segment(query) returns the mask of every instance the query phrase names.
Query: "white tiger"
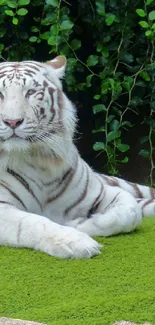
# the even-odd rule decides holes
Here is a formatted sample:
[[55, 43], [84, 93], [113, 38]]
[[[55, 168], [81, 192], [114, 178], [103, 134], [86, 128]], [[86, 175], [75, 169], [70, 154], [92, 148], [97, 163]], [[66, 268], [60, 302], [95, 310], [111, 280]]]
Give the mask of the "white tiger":
[[73, 142], [73, 137], [76, 124], [76, 113], [72, 104], [63, 92], [60, 79], [63, 77], [66, 64], [66, 57], [59, 56], [46, 64], [32, 61], [0, 63], [0, 244], [18, 247], [27, 247], [42, 251], [50, 255], [65, 258], [88, 258], [98, 254], [101, 246], [89, 236], [109, 236], [133, 231], [141, 223], [142, 215], [155, 215], [155, 191], [148, 187], [130, 183], [120, 179], [99, 174], [93, 171], [81, 158]]

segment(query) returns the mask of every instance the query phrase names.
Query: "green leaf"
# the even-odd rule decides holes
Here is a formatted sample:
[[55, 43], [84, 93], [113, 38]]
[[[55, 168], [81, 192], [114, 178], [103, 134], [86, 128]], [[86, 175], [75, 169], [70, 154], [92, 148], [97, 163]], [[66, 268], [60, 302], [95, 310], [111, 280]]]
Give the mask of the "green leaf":
[[56, 45], [56, 35], [51, 36], [48, 40], [48, 44], [51, 45]]
[[55, 25], [52, 25], [50, 29], [51, 35], [51, 36], [55, 35], [55, 37], [58, 33], [58, 28], [57, 24], [53, 24]]
[[7, 32], [3, 29], [0, 29], [0, 38], [2, 38], [6, 33]]
[[105, 132], [105, 128], [103, 127], [101, 127], [95, 130], [92, 130], [92, 133], [95, 134], [101, 132]]
[[105, 146], [103, 142], [97, 142], [93, 145], [93, 149], [96, 151], [99, 151], [104, 150]]
[[151, 28], [154, 30], [155, 30], [155, 24], [154, 22]]
[[101, 96], [102, 95], [95, 95], [94, 98], [95, 100], [99, 100]]
[[12, 8], [16, 8], [17, 6], [17, 1], [13, 1], [7, 0], [9, 1], [6, 1], [8, 7]]
[[127, 163], [129, 159], [128, 158], [128, 157], [123, 158], [125, 159], [118, 161], [122, 163]]
[[21, 16], [25, 16], [28, 12], [28, 10], [24, 8], [21, 8], [17, 10], [17, 15]]
[[148, 28], [149, 26], [149, 24], [145, 21], [140, 21], [139, 24], [142, 28]]
[[97, 0], [96, 3], [96, 7], [97, 13], [101, 16], [105, 16], [105, 8], [104, 1], [102, 0]]
[[120, 59], [126, 62], [127, 63], [131, 63], [135, 60], [134, 59], [133, 55], [127, 52], [122, 51], [120, 54]]
[[131, 86], [128, 82], [124, 82], [123, 84], [124, 88], [128, 91], [130, 91], [131, 87]]
[[120, 122], [118, 120], [114, 119], [114, 121], [113, 119], [110, 125], [111, 130], [118, 130], [120, 126]]
[[48, 40], [49, 38], [49, 32], [48, 31], [41, 34], [40, 35], [40, 39]]
[[145, 71], [141, 71], [143, 72], [139, 72], [141, 73], [139, 74], [141, 78], [142, 78], [146, 81], [150, 81], [150, 77], [148, 73]]
[[74, 24], [69, 20], [65, 20], [67, 21], [63, 21], [60, 26], [60, 29], [63, 30], [68, 30], [72, 28]]
[[130, 76], [124, 76], [124, 80], [123, 84], [124, 88], [128, 91], [130, 90], [133, 84], [133, 78]]
[[141, 17], [145, 17], [146, 15], [145, 11], [142, 9], [136, 9], [136, 13]]
[[0, 51], [1, 53], [4, 48], [4, 44], [0, 43]]
[[106, 111], [106, 108], [104, 104], [96, 104], [98, 105], [94, 105], [93, 108], [93, 113], [96, 114], [100, 112]]
[[147, 0], [146, 3], [146, 5], [150, 5], [154, 0]]
[[90, 66], [95, 66], [98, 62], [98, 56], [96, 55], [90, 55], [87, 60], [87, 65]]
[[130, 104], [130, 106], [133, 107], [137, 107], [137, 106], [142, 104], [142, 100], [139, 96], [135, 96], [131, 99]]
[[145, 143], [149, 140], [149, 136], [145, 136], [141, 138], [140, 141], [141, 144]]
[[118, 144], [117, 147], [119, 151], [124, 152], [128, 151], [129, 149], [130, 148], [128, 144]]
[[14, 16], [14, 12], [11, 10], [5, 10], [5, 14], [9, 16]]
[[149, 20], [152, 20], [150, 21], [155, 20], [155, 10], [154, 10], [150, 12], [149, 15]]
[[72, 49], [75, 50], [79, 49], [81, 46], [81, 41], [77, 39], [74, 39], [70, 42], [72, 43], [70, 44]]
[[88, 75], [86, 78], [86, 85], [87, 87], [91, 87], [91, 80], [93, 76], [94, 75]]
[[18, 2], [20, 6], [28, 5], [30, 2], [30, 0], [19, 0], [19, 2]]
[[155, 73], [155, 62], [154, 62], [150, 64], [148, 64], [147, 63], [146, 68], [149, 72], [150, 70], [150, 74], [153, 70]]
[[109, 132], [109, 134], [107, 136], [107, 142], [110, 142], [115, 139], [119, 137], [120, 137], [121, 133], [120, 131], [116, 130]]
[[117, 0], [110, 0], [109, 3], [110, 7], [114, 8], [114, 6], [115, 8], [117, 4]]
[[115, 115], [109, 115], [106, 121], [108, 123], [109, 123], [114, 119]]
[[152, 35], [154, 33], [150, 30], [147, 30], [145, 33], [145, 34], [147, 37]]
[[110, 13], [106, 15], [106, 20], [105, 18], [106, 25], [110, 26], [111, 25], [112, 25], [115, 20], [115, 16], [116, 17], [114, 14]]
[[133, 127], [133, 123], [132, 125], [129, 121], [125, 121], [120, 125], [124, 126]]
[[57, 8], [59, 3], [58, 0], [46, 0], [46, 2], [47, 4], [52, 6], [56, 8], [56, 6]]
[[103, 47], [103, 44], [101, 43], [99, 43], [96, 48], [97, 52], [101, 52]]
[[[47, 26], [51, 25], [51, 19], [46, 17], [43, 19], [41, 19], [41, 26]], [[53, 20], [52, 21], [53, 23]]]
[[141, 150], [140, 150], [139, 154], [145, 158], [149, 158], [150, 156], [150, 154], [148, 150], [144, 149], [143, 149]]
[[19, 22], [18, 18], [14, 17], [13, 16], [12, 22], [14, 25], [18, 25], [18, 21]]
[[[77, 89], [82, 90], [83, 92], [84, 88], [85, 90], [86, 84], [81, 82], [82, 83], [77, 84]], [[73, 78], [74, 78], [74, 77], [73, 76]], [[74, 81], [74, 83], [75, 83], [75, 82]], [[72, 82], [72, 84], [73, 84], [73, 83]]]
[[140, 80], [136, 81], [135, 85], [141, 87], [146, 88], [146, 83], [144, 81]]
[[104, 48], [103, 46], [101, 52], [104, 58], [105, 58], [109, 57], [109, 53], [108, 48], [104, 46]]
[[32, 26], [31, 28], [31, 32], [38, 32], [39, 30], [40, 29], [36, 26]]
[[35, 36], [31, 36], [29, 39], [29, 41], [33, 43], [37, 41], [37, 37]]
[[74, 67], [75, 69], [75, 67], [77, 63], [77, 59], [75, 58], [69, 58], [67, 61], [67, 71], [70, 71], [72, 74]]

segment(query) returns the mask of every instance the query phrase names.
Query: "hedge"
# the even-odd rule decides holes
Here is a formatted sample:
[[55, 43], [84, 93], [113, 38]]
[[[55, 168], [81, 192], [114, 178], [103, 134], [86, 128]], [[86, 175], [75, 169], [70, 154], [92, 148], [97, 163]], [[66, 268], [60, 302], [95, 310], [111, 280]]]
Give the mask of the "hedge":
[[98, 153], [104, 153], [104, 163], [112, 174], [118, 174], [118, 166], [128, 162], [129, 143], [124, 143], [124, 135], [134, 127], [137, 115], [147, 126], [147, 133], [140, 137], [141, 145], [140, 155], [150, 160], [150, 182], [153, 183], [154, 159], [154, 135], [155, 123], [154, 119], [155, 103], [155, 64], [154, 60], [155, 48], [155, 13], [153, 0], [79, 0], [75, 1], [67, 0], [0, 0], [0, 50], [1, 60], [15, 60], [34, 59], [43, 61], [59, 54], [67, 56], [68, 60], [67, 72], [65, 80], [67, 93], [73, 93], [84, 94], [91, 99], [90, 109], [93, 117], [93, 127], [92, 131], [94, 142], [93, 149]]

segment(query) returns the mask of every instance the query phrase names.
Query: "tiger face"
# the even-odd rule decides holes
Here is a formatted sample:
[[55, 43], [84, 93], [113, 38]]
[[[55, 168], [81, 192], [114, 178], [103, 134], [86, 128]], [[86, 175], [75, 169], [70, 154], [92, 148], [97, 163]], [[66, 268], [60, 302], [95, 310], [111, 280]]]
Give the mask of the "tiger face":
[[68, 121], [70, 124], [70, 117], [73, 121], [72, 110], [67, 106], [71, 105], [62, 91], [61, 79], [64, 73], [66, 62], [66, 57], [60, 56], [55, 59], [46, 63], [41, 63], [33, 61], [13, 62], [0, 63], [0, 146], [4, 151], [21, 150], [26, 150], [33, 146], [40, 148], [45, 147], [56, 153], [56, 149], [59, 145], [60, 139], [64, 138], [68, 128]]

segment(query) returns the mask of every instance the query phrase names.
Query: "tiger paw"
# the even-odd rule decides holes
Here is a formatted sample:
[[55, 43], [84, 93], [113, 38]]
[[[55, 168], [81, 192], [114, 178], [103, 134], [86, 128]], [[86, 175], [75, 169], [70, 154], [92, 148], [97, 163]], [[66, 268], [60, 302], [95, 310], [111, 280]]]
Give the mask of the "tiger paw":
[[40, 244], [39, 242], [39, 247], [36, 247], [37, 250], [41, 250], [50, 255], [62, 258], [71, 258], [75, 259], [90, 258], [96, 255], [100, 254], [100, 249], [102, 246], [86, 234], [79, 231], [73, 228], [69, 227], [59, 226], [59, 230], [53, 235], [52, 233], [45, 234], [44, 238], [42, 238]]

